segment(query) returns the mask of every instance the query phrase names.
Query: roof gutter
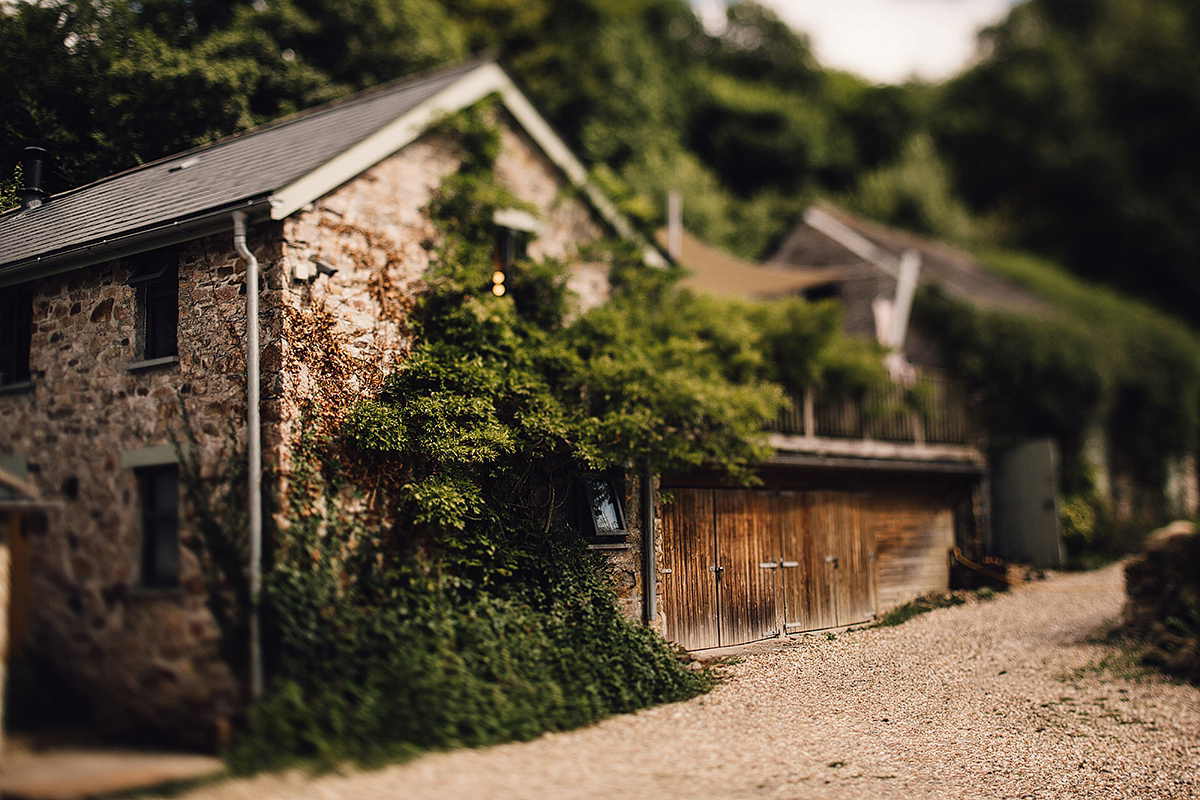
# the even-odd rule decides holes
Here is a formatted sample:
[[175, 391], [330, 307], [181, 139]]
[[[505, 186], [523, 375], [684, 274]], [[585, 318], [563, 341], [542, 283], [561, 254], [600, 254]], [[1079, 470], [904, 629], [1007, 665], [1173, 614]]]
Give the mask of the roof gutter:
[[206, 235], [219, 234], [228, 231], [229, 217], [232, 212], [239, 211], [255, 217], [269, 215], [270, 205], [268, 195], [239, 201], [186, 218], [158, 224], [122, 235], [90, 242], [57, 252], [0, 266], [0, 287], [17, 284], [66, 272], [95, 264], [193, 240]]

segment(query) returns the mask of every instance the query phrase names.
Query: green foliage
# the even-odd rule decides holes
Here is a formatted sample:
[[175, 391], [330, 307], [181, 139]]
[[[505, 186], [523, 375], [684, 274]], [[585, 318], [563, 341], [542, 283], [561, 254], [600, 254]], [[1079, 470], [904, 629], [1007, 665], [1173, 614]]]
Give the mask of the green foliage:
[[0, 178], [0, 212], [19, 205], [23, 181], [22, 167], [18, 164], [10, 179]]
[[870, 218], [902, 228], [956, 242], [967, 242], [975, 238], [974, 223], [965, 205], [955, 194], [948, 170], [940, 158], [930, 137], [919, 133], [907, 142], [897, 162], [860, 175], [855, 191], [843, 199], [846, 205]]
[[965, 604], [967, 599], [960, 593], [948, 592], [933, 592], [920, 596], [914, 600], [894, 608], [880, 616], [875, 622], [873, 627], [891, 627], [900, 625], [918, 616], [940, 608], [945, 608]]
[[972, 309], [935, 291], [925, 293], [914, 309], [914, 322], [942, 343], [950, 368], [960, 376], [976, 401], [993, 444], [1001, 446], [1030, 437], [1049, 436], [1057, 440], [1064, 455], [1064, 489], [1067, 494], [1088, 493], [1094, 489], [1082, 449], [1091, 430], [1098, 429], [1108, 434], [1111, 462], [1116, 473], [1130, 477], [1139, 489], [1139, 511], [1151, 519], [1161, 513], [1166, 458], [1192, 453], [1200, 439], [1200, 343], [1185, 326], [1147, 306], [1074, 279], [1055, 266], [1028, 256], [988, 252], [981, 256], [983, 265], [1048, 300], [1048, 312], [1035, 316]]
[[1064, 496], [1059, 503], [1059, 519], [1060, 529], [1064, 542], [1069, 549], [1085, 548], [1093, 542], [1097, 534], [1098, 496], [1093, 493], [1081, 493]]
[[1200, 18], [1193, 0], [1033, 0], [1015, 5], [1005, 21], [984, 34], [988, 57], [948, 86], [935, 127], [940, 144], [956, 171], [962, 191], [976, 208], [1005, 214], [1018, 243], [1060, 259], [1077, 273], [1149, 299], [1194, 322], [1200, 290], [1200, 234], [1194, 221], [1200, 211], [1200, 158], [1191, 143], [1200, 133]]

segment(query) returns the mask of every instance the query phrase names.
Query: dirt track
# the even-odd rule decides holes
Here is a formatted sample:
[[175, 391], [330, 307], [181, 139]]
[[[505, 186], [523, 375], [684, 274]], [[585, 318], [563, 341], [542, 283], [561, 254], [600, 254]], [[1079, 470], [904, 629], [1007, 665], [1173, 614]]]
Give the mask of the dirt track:
[[295, 772], [203, 787], [184, 796], [192, 800], [274, 800], [278, 798], [393, 798], [437, 800], [531, 798], [687, 798], [1195, 798], [1200, 797], [1200, 690], [1141, 673], [1119, 650], [1094, 640], [1119, 613], [1123, 597], [1119, 567], [1098, 572], [1055, 576], [988, 601], [937, 611], [895, 628], [854, 631], [830, 639], [820, 635], [748, 652], [728, 681], [709, 696], [608, 720], [591, 728], [493, 748], [435, 754], [379, 771], [312, 779]]

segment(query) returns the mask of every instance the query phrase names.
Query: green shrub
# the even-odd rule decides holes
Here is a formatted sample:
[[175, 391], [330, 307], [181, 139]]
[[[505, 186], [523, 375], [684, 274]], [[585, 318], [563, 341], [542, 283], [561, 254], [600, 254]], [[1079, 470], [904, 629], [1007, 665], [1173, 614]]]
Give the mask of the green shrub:
[[569, 307], [564, 265], [549, 261], [513, 265], [504, 297], [491, 294], [491, 212], [516, 203], [492, 178], [495, 139], [484, 114], [457, 115], [445, 124], [469, 152], [462, 168], [436, 191], [428, 212], [441, 229], [426, 287], [408, 321], [417, 341], [406, 360], [374, 393], [333, 414], [325, 397], [314, 397], [297, 441], [282, 508], [289, 525], [275, 535], [264, 583], [264, 623], [269, 684], [235, 749], [232, 761], [241, 769], [276, 766], [296, 757], [325, 763], [398, 757], [423, 749], [525, 739], [705, 691], [714, 681], [709, 670], [689, 670], [679, 648], [621, 614], [605, 562], [570, 524], [564, 501], [581, 476], [634, 464], [659, 471], [705, 464], [747, 478], [747, 465], [768, 453], [762, 433], [783, 399], [782, 384], [837, 374], [848, 380], [870, 380], [864, 353], [840, 340], [835, 312], [797, 302], [763, 305], [716, 301], [676, 289], [677, 273], [645, 268], [635, 248], [621, 243], [597, 245], [587, 258], [611, 264], [614, 288], [608, 305], [584, 312]]

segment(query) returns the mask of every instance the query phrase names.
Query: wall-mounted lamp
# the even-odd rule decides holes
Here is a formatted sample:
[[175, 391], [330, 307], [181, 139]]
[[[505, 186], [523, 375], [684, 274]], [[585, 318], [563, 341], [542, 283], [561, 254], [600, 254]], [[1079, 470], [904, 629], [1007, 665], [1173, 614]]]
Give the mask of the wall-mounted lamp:
[[338, 272], [337, 268], [328, 262], [315, 255], [310, 257], [311, 266], [307, 263], [301, 262], [297, 263], [294, 270], [294, 279], [298, 281], [304, 281], [313, 282], [319, 275], [332, 276]]

